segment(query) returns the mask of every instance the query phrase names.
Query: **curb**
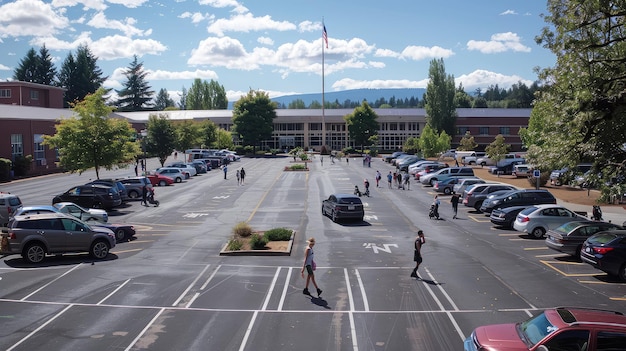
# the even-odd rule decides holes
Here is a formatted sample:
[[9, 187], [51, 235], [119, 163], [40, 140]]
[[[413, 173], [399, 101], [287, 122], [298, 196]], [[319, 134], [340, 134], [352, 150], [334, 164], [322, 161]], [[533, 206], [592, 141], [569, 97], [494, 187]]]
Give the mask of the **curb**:
[[292, 250], [295, 233], [294, 231], [287, 245], [287, 250], [238, 250], [234, 251], [230, 250], [227, 250], [228, 243], [225, 244], [219, 254], [221, 256], [290, 256]]

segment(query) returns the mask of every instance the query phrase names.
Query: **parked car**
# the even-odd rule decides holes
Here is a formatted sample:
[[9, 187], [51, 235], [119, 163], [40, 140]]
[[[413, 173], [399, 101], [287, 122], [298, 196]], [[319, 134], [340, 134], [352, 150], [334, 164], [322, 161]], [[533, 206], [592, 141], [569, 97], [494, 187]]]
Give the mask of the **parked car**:
[[424, 160], [423, 158], [415, 155], [411, 155], [411, 156], [406, 157], [396, 163], [396, 165], [397, 169], [401, 172], [408, 172], [408, 166], [418, 161]]
[[409, 174], [413, 175], [422, 170], [423, 170], [425, 165], [433, 164], [437, 164], [438, 162], [430, 160], [421, 160], [409, 165], [408, 172]]
[[470, 178], [460, 178], [456, 184], [454, 184], [453, 189], [453, 193], [458, 194], [462, 194], [465, 189], [471, 185], [476, 184], [484, 184], [486, 183], [483, 179], [468, 177]]
[[513, 351], [539, 351], [558, 350], [577, 351], [622, 350], [625, 343], [626, 325], [626, 316], [619, 312], [588, 308], [566, 307], [549, 308], [537, 315], [523, 322], [482, 326], [476, 328], [464, 342], [464, 351], [502, 350]]
[[516, 219], [518, 214], [523, 210], [529, 206], [514, 206], [500, 209], [496, 209], [491, 212], [490, 217], [490, 221], [494, 224], [506, 228], [513, 228], [513, 224]]
[[428, 164], [424, 164], [420, 167], [416, 170], [418, 170], [414, 175], [414, 179], [419, 181], [421, 177], [421, 176], [434, 172], [438, 171], [441, 169], [449, 167], [449, 165], [445, 163], [432, 163]]
[[159, 168], [154, 172], [157, 174], [163, 175], [169, 177], [173, 179], [175, 183], [181, 183], [184, 179], [188, 179], [187, 178], [180, 168], [164, 167], [160, 168]]
[[357, 195], [349, 194], [333, 194], [322, 202], [322, 215], [330, 217], [334, 222], [336, 222], [341, 219], [357, 219], [362, 221], [364, 217], [364, 207], [362, 201]]
[[123, 202], [125, 202], [129, 200], [131, 198], [129, 198], [125, 187], [124, 184], [119, 181], [112, 179], [97, 179], [86, 183], [86, 185], [95, 184], [100, 184], [108, 186], [114, 188], [119, 194], [122, 201]]
[[383, 157], [383, 160], [388, 163], [391, 163], [391, 161], [402, 155], [404, 155], [407, 153], [400, 151], [395, 151], [397, 152], [393, 152], [391, 155], [387, 155]]
[[176, 162], [168, 165], [167, 167], [174, 168], [179, 168], [184, 173], [188, 173], [189, 175], [190, 176], [186, 178], [192, 177], [197, 175], [197, 171], [195, 167], [183, 162]]
[[547, 247], [556, 251], [568, 254], [576, 257], [580, 257], [580, 252], [583, 244], [586, 239], [599, 232], [611, 230], [624, 229], [620, 226], [612, 223], [597, 221], [572, 221], [564, 224], [554, 229], [548, 231], [545, 240]]
[[532, 168], [530, 165], [526, 164], [516, 164], [518, 165], [514, 165], [512, 173], [512, 175], [518, 178], [524, 178], [528, 177], [532, 175]]
[[478, 159], [486, 156], [486, 152], [473, 152], [473, 153], [467, 156], [462, 156], [461, 158], [461, 162], [465, 165], [476, 165]]
[[601, 232], [596, 234], [585, 240], [581, 249], [580, 256], [581, 260], [610, 275], [618, 277], [621, 281], [626, 281], [626, 230], [610, 230], [612, 231]]
[[19, 254], [27, 261], [31, 263], [39, 263], [44, 260], [46, 254], [60, 254], [70, 252], [89, 252], [91, 256], [97, 259], [103, 259], [107, 257], [111, 248], [115, 247], [116, 241], [113, 232], [105, 227], [90, 226], [76, 218], [60, 213], [43, 213], [41, 214], [15, 216], [7, 230], [9, 246], [9, 252]]
[[191, 165], [195, 167], [198, 173], [198, 174], [202, 174], [206, 173], [210, 170], [209, 167], [210, 167], [207, 163], [200, 159], [197, 159], [189, 163]]
[[71, 215], [83, 221], [94, 220], [103, 223], [108, 222], [108, 213], [104, 210], [100, 209], [86, 208], [70, 202], [60, 202], [51, 206], [45, 205], [41, 205], [25, 206], [16, 212], [15, 216], [57, 212]]
[[392, 160], [391, 163], [392, 165], [397, 167], [399, 163], [408, 158], [414, 158], [415, 156], [416, 155], [408, 154], [403, 154]]
[[526, 160], [520, 160], [516, 161], [512, 161], [508, 163], [504, 164], [500, 164], [495, 166], [490, 167], [489, 171], [491, 174], [502, 175], [512, 175], [514, 171], [514, 167], [519, 164], [523, 164]]
[[444, 152], [440, 155], [440, 158], [452, 158], [456, 157], [456, 149], [450, 149]]
[[116, 242], [120, 242], [124, 241], [129, 240], [137, 233], [133, 225], [128, 224], [116, 223], [104, 223], [96, 221], [87, 221], [85, 222], [91, 226], [95, 226], [107, 228], [113, 232], [115, 236]]
[[173, 184], [175, 181], [174, 179], [168, 176], [162, 174], [156, 173], [152, 174], [148, 174], [146, 177], [151, 183], [154, 186], [165, 186]]
[[89, 208], [101, 208], [109, 210], [122, 204], [122, 201], [117, 188], [101, 184], [90, 184], [73, 187], [61, 194], [54, 196], [52, 203], [53, 205], [60, 202], [72, 202], [81, 206]]
[[549, 178], [552, 185], [558, 186], [563, 184], [567, 184], [572, 181], [577, 175], [581, 175], [588, 171], [592, 168], [592, 164], [588, 163], [583, 163], [576, 165], [572, 170], [568, 167], [552, 171]]
[[435, 182], [444, 180], [451, 177], [475, 177], [474, 170], [470, 167], [447, 167], [439, 170], [435, 172], [430, 173], [420, 177], [420, 182], [425, 185], [427, 184], [434, 185]]
[[441, 181], [437, 181], [433, 186], [433, 190], [438, 193], [442, 193], [446, 195], [449, 195], [453, 193], [453, 189], [454, 185], [456, 185], [461, 178], [457, 178], [456, 177], [452, 178], [449, 178]]
[[538, 239], [543, 237], [548, 230], [556, 228], [568, 222], [575, 221], [587, 221], [588, 218], [578, 214], [562, 206], [553, 204], [540, 204], [531, 206], [521, 211], [518, 215], [513, 225], [514, 229], [521, 232], [526, 232], [533, 237]]
[[143, 187], [152, 188], [153, 185], [148, 177], [140, 176], [136, 177], [133, 177], [117, 179], [125, 186], [127, 195], [131, 199], [138, 199], [142, 198], [143, 191]]
[[498, 208], [526, 205], [528, 206], [542, 204], [556, 204], [556, 199], [549, 191], [541, 189], [540, 190], [530, 189], [523, 189], [514, 191], [508, 193], [483, 202], [482, 206], [480, 207], [480, 211], [484, 213], [490, 213], [493, 209]]
[[476, 164], [480, 165], [481, 167], [488, 166], [493, 166], [497, 163], [486, 155], [482, 157], [481, 157], [476, 160]]
[[7, 226], [9, 220], [14, 214], [18, 210], [22, 207], [22, 203], [19, 197], [16, 195], [8, 193], [0, 193], [0, 226], [2, 227]]
[[462, 202], [465, 206], [472, 207], [478, 211], [482, 205], [485, 199], [491, 194], [498, 191], [505, 190], [513, 191], [518, 189], [513, 186], [508, 184], [492, 183], [485, 183], [483, 184], [476, 184], [472, 185], [464, 190], [461, 196]]

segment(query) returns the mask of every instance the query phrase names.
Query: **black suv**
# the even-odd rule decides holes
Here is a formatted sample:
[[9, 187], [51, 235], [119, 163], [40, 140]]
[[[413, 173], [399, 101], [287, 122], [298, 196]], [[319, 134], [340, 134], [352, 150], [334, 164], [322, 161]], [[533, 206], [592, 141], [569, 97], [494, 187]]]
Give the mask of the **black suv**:
[[81, 206], [91, 208], [98, 208], [111, 209], [122, 204], [122, 201], [117, 189], [110, 186], [99, 184], [90, 184], [73, 187], [64, 193], [55, 196], [52, 201], [52, 205], [59, 202], [72, 202]]
[[525, 205], [529, 206], [541, 204], [556, 204], [557, 202], [555, 197], [551, 193], [546, 190], [523, 189], [521, 190], [510, 192], [500, 196], [495, 197], [489, 200], [485, 200], [480, 208], [480, 211], [486, 213], [490, 214], [493, 209], [498, 208], [505, 208], [515, 206], [521, 206]]
[[96, 179], [85, 184], [85, 185], [89, 185], [96, 184], [105, 185], [113, 188], [116, 189], [119, 194], [122, 201], [122, 202], [126, 202], [130, 200], [129, 196], [128, 196], [126, 187], [125, 186], [121, 181], [112, 179]]

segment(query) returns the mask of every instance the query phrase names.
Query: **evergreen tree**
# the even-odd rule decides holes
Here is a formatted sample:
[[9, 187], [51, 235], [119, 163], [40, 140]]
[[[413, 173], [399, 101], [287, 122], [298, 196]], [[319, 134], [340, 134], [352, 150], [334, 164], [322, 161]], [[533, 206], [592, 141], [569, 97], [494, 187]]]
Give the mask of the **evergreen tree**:
[[66, 89], [65, 96], [65, 103], [66, 107], [84, 99], [86, 95], [94, 93], [108, 77], [102, 77], [102, 71], [97, 65], [97, 59], [85, 44], [78, 47], [75, 57], [70, 51], [64, 62], [59, 73], [58, 80], [59, 86]]
[[18, 66], [14, 71], [13, 79], [26, 82], [36, 82], [38, 70], [39, 60], [35, 49], [31, 48], [27, 53], [25, 57], [21, 60]]
[[36, 83], [47, 85], [53, 85], [55, 78], [57, 74], [56, 69], [52, 61], [52, 57], [47, 49], [44, 44], [40, 49], [38, 57], [38, 63], [36, 71]]
[[155, 109], [160, 111], [164, 110], [169, 107], [174, 107], [175, 103], [173, 99], [171, 99], [169, 94], [167, 90], [163, 88], [162, 87], [159, 91], [155, 100]]
[[139, 62], [135, 54], [134, 58], [124, 74], [127, 80], [124, 84], [124, 89], [118, 91], [119, 98], [117, 102], [120, 111], [138, 111], [152, 109], [153, 107], [151, 100], [154, 93], [146, 80], [147, 73], [143, 69], [143, 63]]

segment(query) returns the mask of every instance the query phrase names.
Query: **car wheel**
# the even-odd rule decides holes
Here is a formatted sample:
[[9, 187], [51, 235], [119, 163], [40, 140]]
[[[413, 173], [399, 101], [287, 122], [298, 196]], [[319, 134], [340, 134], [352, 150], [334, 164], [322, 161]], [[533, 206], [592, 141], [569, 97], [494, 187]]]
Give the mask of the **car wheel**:
[[102, 259], [106, 258], [109, 252], [109, 246], [105, 241], [101, 240], [97, 240], [97, 241], [93, 243], [90, 249], [90, 255], [95, 258], [98, 259]]
[[321, 210], [322, 215], [325, 216], [326, 216], [325, 210], [323, 205], [322, 207]]
[[620, 268], [619, 273], [618, 271], [618, 276], [620, 280], [625, 281], [626, 281], [626, 263], [624, 263]]
[[435, 186], [434, 185], [437, 181], [437, 179], [432, 179], [432, 177], [429, 181], [429, 183], [431, 186]]
[[39, 243], [34, 243], [28, 245], [24, 250], [22, 254], [23, 258], [30, 263], [40, 263], [45, 257], [46, 252], [44, 246]]
[[128, 197], [131, 199], [135, 199], [139, 198], [139, 194], [138, 191], [136, 191], [132, 190], [134, 191], [129, 191], [128, 193]]
[[539, 227], [532, 229], [531, 235], [535, 238], [538, 239], [542, 238], [545, 234], [545, 230], [543, 228]]
[[121, 241], [126, 239], [126, 232], [122, 229], [117, 229], [115, 232], [115, 237], [117, 241]]
[[474, 205], [474, 207], [476, 211], [480, 211], [481, 206], [482, 208], [483, 201], [477, 201]]
[[333, 217], [331, 217], [333, 222], [337, 222], [337, 217], [336, 212], [337, 211], [333, 210], [331, 216]]
[[164, 180], [160, 180], [158, 184], [160, 186], [167, 186], [167, 182]]
[[446, 195], [450, 195], [452, 191], [451, 190], [451, 189], [447, 187], [445, 188], [444, 189], [444, 194]]
[[102, 209], [103, 207], [101, 203], [99, 202], [97, 202], [93, 204], [92, 207], [92, 208], [97, 209]]
[[177, 183], [181, 183], [182, 182], [182, 178], [180, 177], [176, 177], [175, 182]]

